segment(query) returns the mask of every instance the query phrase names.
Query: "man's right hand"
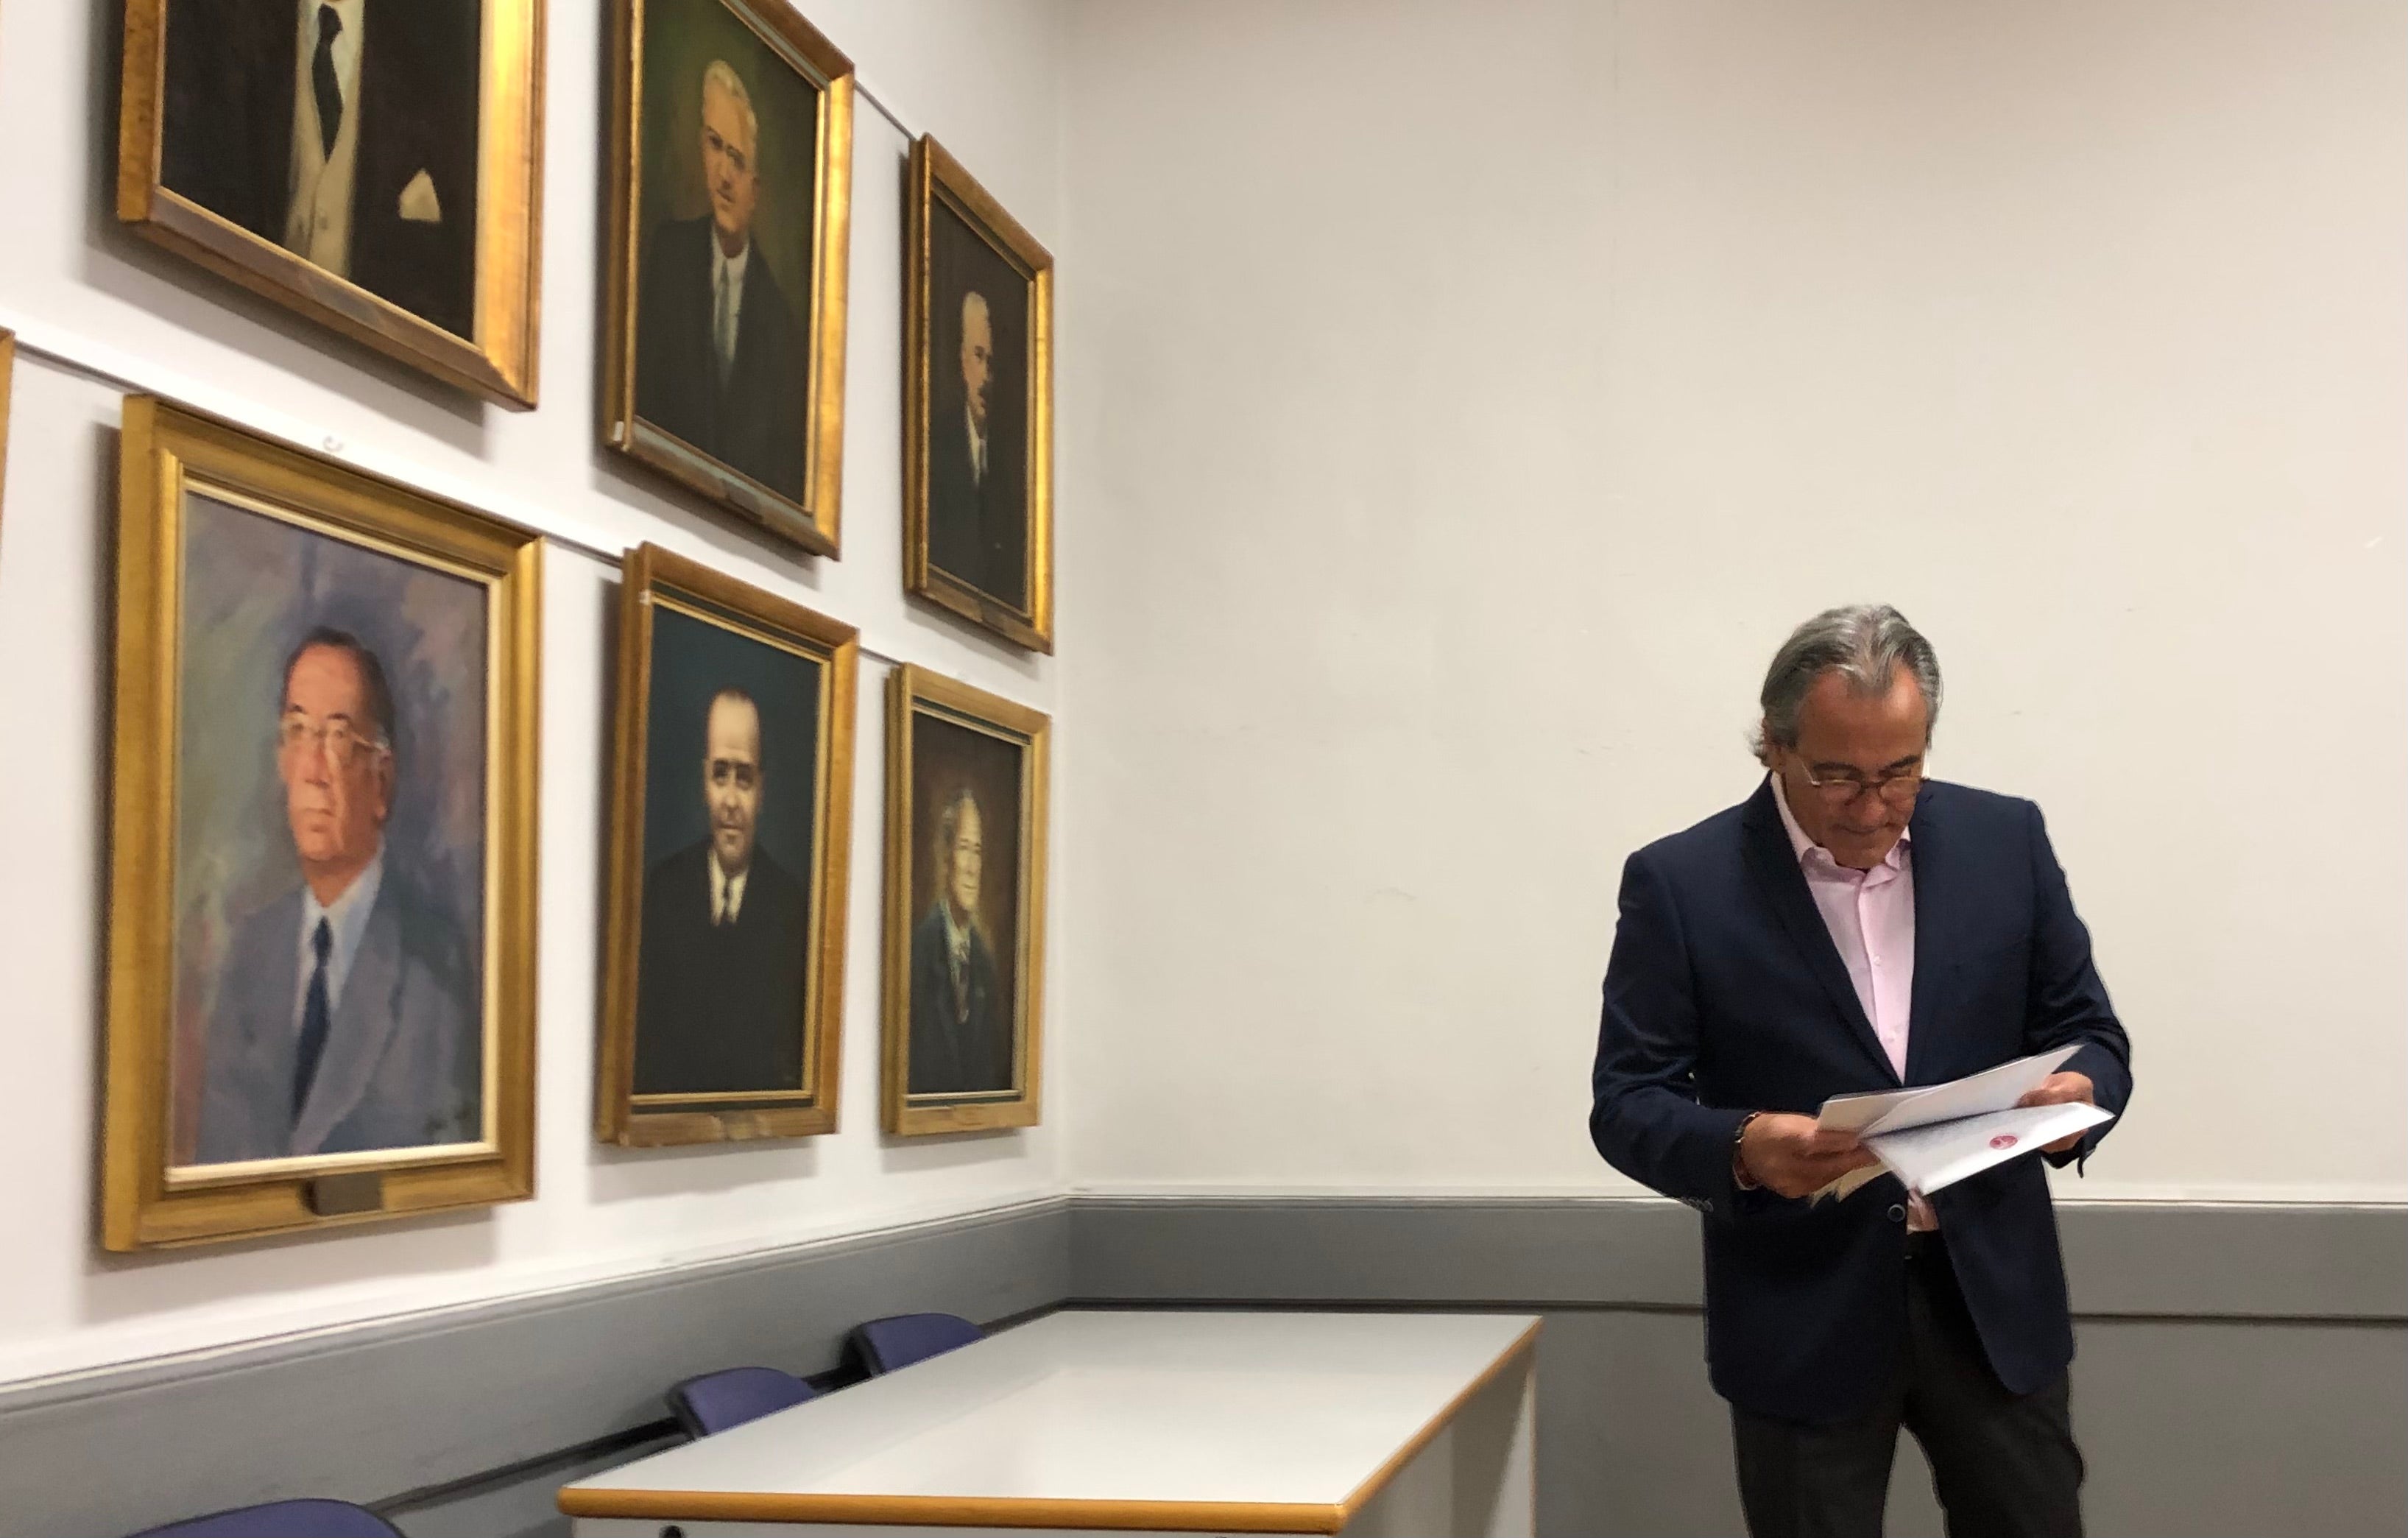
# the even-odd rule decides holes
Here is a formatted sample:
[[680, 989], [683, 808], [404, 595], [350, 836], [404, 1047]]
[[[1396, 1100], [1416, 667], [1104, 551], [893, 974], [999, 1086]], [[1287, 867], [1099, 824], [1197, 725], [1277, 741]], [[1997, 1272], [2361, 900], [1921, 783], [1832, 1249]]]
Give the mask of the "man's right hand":
[[1747, 1123], [1739, 1146], [1740, 1162], [1752, 1181], [1791, 1199], [1808, 1197], [1849, 1171], [1876, 1164], [1880, 1161], [1863, 1146], [1856, 1132], [1819, 1129], [1813, 1116], [1763, 1112]]

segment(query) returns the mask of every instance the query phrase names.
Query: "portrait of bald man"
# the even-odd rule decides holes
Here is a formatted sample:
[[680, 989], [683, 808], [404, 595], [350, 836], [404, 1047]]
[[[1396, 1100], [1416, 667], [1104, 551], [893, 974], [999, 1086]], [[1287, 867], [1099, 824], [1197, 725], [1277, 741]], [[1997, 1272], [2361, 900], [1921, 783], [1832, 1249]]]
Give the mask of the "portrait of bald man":
[[[808, 899], [803, 884], [773, 857], [758, 838], [768, 775], [789, 771], [764, 759], [761, 712], [753, 697], [738, 688], [721, 688], [710, 701], [697, 769], [707, 830], [701, 839], [654, 863], [646, 872], [642, 899], [633, 1090], [637, 1095], [796, 1089], [802, 1082], [807, 1017]], [[810, 781], [810, 765], [792, 769]]]
[[285, 659], [272, 742], [285, 820], [301, 876], [297, 886], [238, 921], [208, 1010], [195, 1159], [208, 1164], [476, 1142], [481, 1135], [483, 1051], [474, 970], [460, 929], [389, 855], [385, 829], [408, 760], [385, 668], [377, 654], [349, 631], [321, 626], [305, 635]]
[[931, 568], [1014, 609], [1025, 609], [1029, 599], [1026, 387], [1027, 282], [951, 209], [940, 203], [932, 216], [932, 316], [926, 456], [927, 556]]
[[783, 206], [804, 209], [803, 226], [787, 237], [809, 251], [811, 165], [764, 165], [760, 113], [738, 65], [719, 57], [701, 71], [698, 117], [675, 132], [694, 135], [709, 209], [697, 218], [660, 220], [645, 240], [639, 275], [635, 371], [637, 414], [703, 453], [797, 502], [806, 495], [807, 352], [795, 312], [762, 250], [756, 226], [764, 172], [806, 189]]

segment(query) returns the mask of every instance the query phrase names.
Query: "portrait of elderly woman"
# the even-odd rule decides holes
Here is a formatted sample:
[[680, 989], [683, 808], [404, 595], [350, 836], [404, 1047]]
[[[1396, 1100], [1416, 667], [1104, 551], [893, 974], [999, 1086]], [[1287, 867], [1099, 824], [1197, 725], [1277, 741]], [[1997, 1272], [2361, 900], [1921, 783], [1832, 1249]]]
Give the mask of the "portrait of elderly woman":
[[888, 1116], [890, 1130], [915, 1132], [1028, 1125], [1035, 1120], [1038, 1096], [1047, 728], [1044, 715], [909, 666], [896, 670], [890, 734], [890, 870], [896, 879], [889, 897]]

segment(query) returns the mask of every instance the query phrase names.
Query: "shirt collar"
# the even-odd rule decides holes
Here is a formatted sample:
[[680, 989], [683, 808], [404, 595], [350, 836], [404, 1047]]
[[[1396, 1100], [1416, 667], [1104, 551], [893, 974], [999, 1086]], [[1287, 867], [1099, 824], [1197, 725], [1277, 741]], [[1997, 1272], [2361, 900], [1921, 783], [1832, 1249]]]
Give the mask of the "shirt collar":
[[969, 946], [969, 928], [955, 919], [949, 900], [940, 897], [938, 905], [943, 919], [949, 949], [957, 956], [966, 956]]
[[714, 922], [734, 922], [739, 915], [750, 868], [731, 877], [724, 872], [716, 855], [715, 842], [708, 854]]
[[710, 232], [710, 248], [713, 253], [715, 269], [723, 272], [727, 282], [740, 286], [749, 262], [751, 248], [749, 231], [742, 249], [733, 256], [727, 255], [720, 242], [714, 223]]
[[332, 904], [322, 904], [305, 882], [301, 936], [305, 980], [315, 967], [314, 932], [322, 918], [329, 925], [331, 941], [327, 962], [329, 1003], [336, 1002], [361, 943], [382, 882], [383, 854], [380, 841], [377, 854]]
[[[1822, 850], [1803, 829], [1795, 817], [1787, 802], [1783, 776], [1777, 770], [1769, 774], [1780, 819], [1788, 836], [1795, 855], [1802, 865], [1811, 854], [1821, 852], [1828, 860], [1831, 858], [1828, 850]], [[1903, 869], [1908, 845], [1912, 838], [1911, 823], [1885, 855], [1883, 863], [1893, 869]]]
[[365, 0], [302, 0], [300, 10], [305, 26], [308, 29], [313, 48], [319, 23], [321, 10], [331, 9], [336, 12], [342, 30], [338, 36], [338, 47], [341, 38], [353, 35], [360, 24]]

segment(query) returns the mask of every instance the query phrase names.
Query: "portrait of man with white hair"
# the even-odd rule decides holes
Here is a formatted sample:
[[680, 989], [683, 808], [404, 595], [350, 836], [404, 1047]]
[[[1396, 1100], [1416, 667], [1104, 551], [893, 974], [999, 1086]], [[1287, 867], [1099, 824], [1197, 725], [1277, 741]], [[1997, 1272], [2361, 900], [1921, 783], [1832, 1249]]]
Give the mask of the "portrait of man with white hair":
[[[700, 69], [695, 119], [670, 125], [669, 145], [689, 135], [698, 155], [705, 210], [695, 217], [660, 219], [646, 236], [638, 288], [635, 389], [638, 415], [691, 447], [788, 499], [800, 500], [806, 492], [807, 351], [790, 300], [762, 243], [764, 173], [788, 185], [813, 177], [810, 164], [781, 165], [764, 151], [762, 117], [745, 69], [726, 57], [712, 57]], [[801, 230], [777, 235], [809, 252], [810, 199], [807, 194], [781, 205], [802, 215]]]

